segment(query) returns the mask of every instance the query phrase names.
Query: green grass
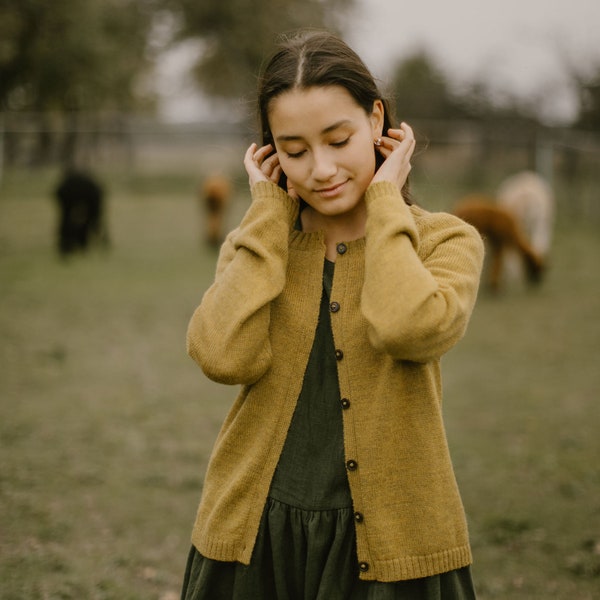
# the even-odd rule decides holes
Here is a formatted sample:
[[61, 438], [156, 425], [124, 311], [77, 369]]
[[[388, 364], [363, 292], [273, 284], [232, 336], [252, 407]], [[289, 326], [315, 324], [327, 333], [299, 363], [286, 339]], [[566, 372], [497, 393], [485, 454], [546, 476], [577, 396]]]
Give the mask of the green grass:
[[600, 249], [600, 240], [594, 229], [574, 226], [557, 231], [551, 269], [541, 289], [532, 291], [516, 286], [497, 299], [482, 292], [465, 340], [445, 358], [447, 423], [457, 471], [470, 520], [475, 559], [474, 571], [483, 598], [558, 598], [589, 599], [597, 597], [600, 586], [600, 482], [600, 438], [597, 431], [600, 424], [600, 378], [597, 355], [600, 341], [599, 310], [600, 273], [595, 261]]
[[[38, 178], [8, 178], [0, 192], [0, 598], [4, 599], [176, 599], [178, 595], [208, 452], [237, 389], [210, 383], [185, 353], [184, 337], [188, 319], [212, 279], [215, 256], [200, 244], [201, 221], [195, 202], [192, 180], [120, 181], [108, 198], [112, 249], [62, 262], [53, 253], [53, 205], [44, 192], [53, 181], [51, 173]], [[467, 337], [444, 360], [446, 421], [456, 468], [470, 522], [475, 560], [473, 570], [481, 598], [592, 600], [600, 588], [600, 376], [598, 367], [600, 294], [599, 237], [593, 226], [567, 222], [558, 226], [548, 280], [535, 292], [515, 284], [497, 299], [482, 291]], [[239, 196], [232, 218], [234, 222], [248, 200]]]

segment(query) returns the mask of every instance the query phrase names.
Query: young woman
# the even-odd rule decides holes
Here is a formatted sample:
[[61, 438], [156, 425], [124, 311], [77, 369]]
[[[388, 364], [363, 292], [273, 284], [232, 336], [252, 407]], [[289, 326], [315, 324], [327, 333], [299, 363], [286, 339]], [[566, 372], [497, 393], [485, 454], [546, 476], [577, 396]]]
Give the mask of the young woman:
[[190, 321], [187, 350], [212, 380], [242, 386], [214, 447], [195, 524], [182, 597], [188, 599], [452, 599], [475, 598], [469, 570], [471, 555], [464, 513], [453, 473], [442, 421], [439, 358], [463, 336], [476, 298], [483, 255], [482, 239], [472, 227], [449, 214], [433, 214], [409, 203], [407, 181], [415, 140], [409, 125], [392, 128], [388, 108], [363, 62], [342, 40], [328, 33], [310, 33], [284, 41], [261, 75], [258, 98], [263, 140], [260, 147], [252, 143], [244, 158], [253, 200], [239, 227], [229, 234], [221, 249], [214, 281]]

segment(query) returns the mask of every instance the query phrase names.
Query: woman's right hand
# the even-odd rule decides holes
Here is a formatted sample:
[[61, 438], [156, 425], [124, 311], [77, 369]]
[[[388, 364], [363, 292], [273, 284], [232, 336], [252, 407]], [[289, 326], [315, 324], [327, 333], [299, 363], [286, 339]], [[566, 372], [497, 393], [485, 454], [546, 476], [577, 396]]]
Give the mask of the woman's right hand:
[[258, 148], [257, 143], [252, 143], [245, 153], [244, 160], [244, 165], [249, 177], [249, 183], [251, 187], [256, 183], [260, 181], [270, 181], [277, 183], [281, 177], [282, 171], [277, 153], [273, 153], [274, 147], [270, 144]]

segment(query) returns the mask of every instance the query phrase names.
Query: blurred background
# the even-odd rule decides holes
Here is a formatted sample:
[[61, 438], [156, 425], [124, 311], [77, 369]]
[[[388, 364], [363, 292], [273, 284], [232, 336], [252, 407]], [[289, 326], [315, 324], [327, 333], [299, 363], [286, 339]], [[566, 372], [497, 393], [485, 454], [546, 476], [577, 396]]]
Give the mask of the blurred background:
[[[464, 211], [486, 238], [488, 256], [478, 303], [467, 337], [444, 359], [448, 435], [470, 523], [475, 556], [474, 574], [481, 599], [596, 599], [600, 588], [599, 351], [600, 269], [600, 45], [597, 38], [600, 6], [595, 0], [507, 1], [490, 5], [476, 1], [280, 0], [257, 3], [239, 0], [0, 0], [0, 573], [0, 599], [73, 598], [177, 598], [208, 454], [237, 389], [210, 383], [185, 353], [186, 324], [213, 276], [218, 247], [225, 234], [238, 223], [250, 201], [241, 159], [248, 143], [258, 139], [254, 110], [255, 77], [278, 35], [304, 26], [337, 30], [365, 60], [392, 101], [397, 116], [414, 126], [419, 142], [411, 175], [414, 200], [429, 210]], [[505, 226], [484, 225], [473, 206], [484, 203]]]
[[[0, 75], [1, 138], [0, 177], [5, 179], [15, 167], [85, 166], [134, 174], [151, 166], [153, 171], [174, 172], [173, 166], [200, 177], [207, 169], [235, 170], [218, 151], [212, 162], [198, 157], [198, 149], [220, 140], [254, 139], [254, 79], [278, 34], [302, 26], [327, 27], [343, 34], [370, 66], [393, 101], [398, 117], [414, 124], [428, 152], [422, 163], [453, 154], [451, 172], [468, 185], [490, 186], [489, 176], [499, 178], [522, 168], [535, 169], [557, 186], [572, 185], [597, 161], [600, 123], [600, 53], [594, 31], [600, 9], [590, 0], [521, 3], [515, 0], [483, 9], [475, 0], [463, 0], [449, 8], [430, 1], [417, 3], [354, 0], [276, 1], [259, 8], [244, 2], [195, 2], [183, 0], [116, 0], [79, 2], [62, 0], [51, 6], [43, 2], [2, 0]], [[591, 191], [584, 186], [568, 204], [584, 214], [598, 212]]]

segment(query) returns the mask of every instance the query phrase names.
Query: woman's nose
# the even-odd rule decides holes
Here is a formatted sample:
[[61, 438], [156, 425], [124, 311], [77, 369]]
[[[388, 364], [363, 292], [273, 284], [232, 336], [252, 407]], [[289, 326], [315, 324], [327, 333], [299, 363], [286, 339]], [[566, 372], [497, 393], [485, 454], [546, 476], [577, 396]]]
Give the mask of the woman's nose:
[[327, 152], [321, 152], [315, 152], [314, 155], [313, 172], [312, 174], [314, 179], [320, 181], [328, 181], [337, 173], [337, 166], [331, 155]]

